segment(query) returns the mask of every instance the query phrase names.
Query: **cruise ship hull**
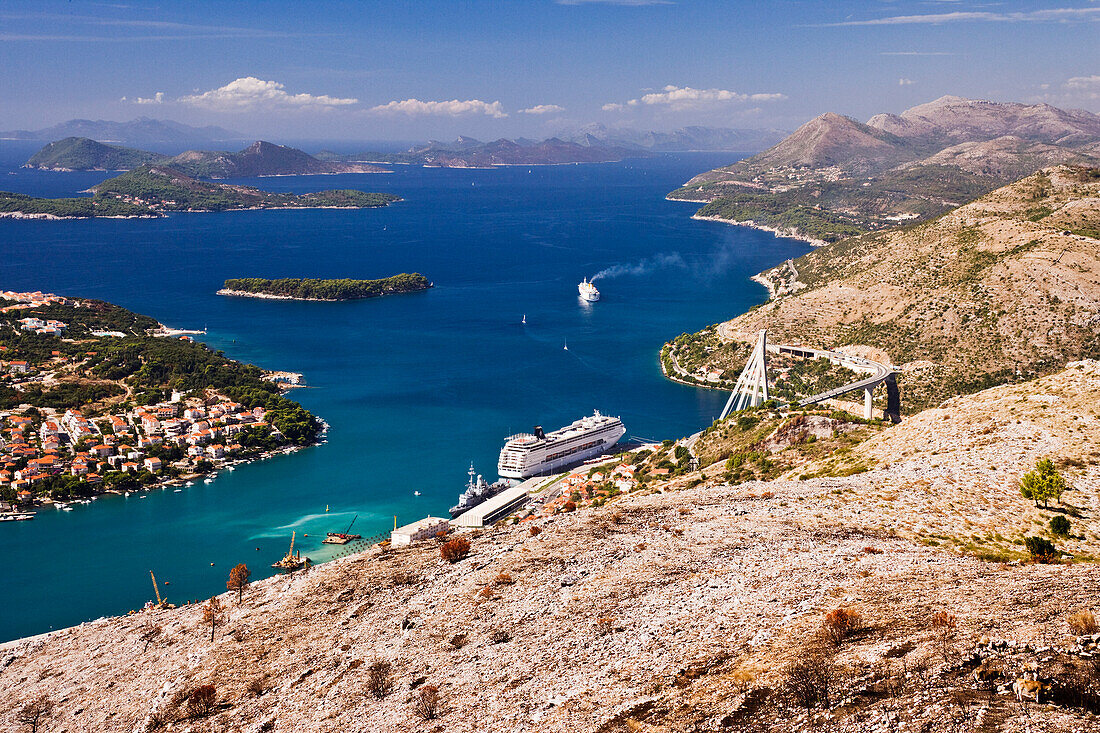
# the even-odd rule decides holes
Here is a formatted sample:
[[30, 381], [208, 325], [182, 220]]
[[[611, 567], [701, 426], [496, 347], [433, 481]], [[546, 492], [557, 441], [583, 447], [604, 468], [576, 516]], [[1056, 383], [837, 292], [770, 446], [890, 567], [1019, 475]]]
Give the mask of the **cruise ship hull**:
[[[594, 425], [588, 422], [594, 418], [588, 418], [546, 436], [517, 436], [507, 442], [502, 450], [498, 464], [498, 473], [501, 477], [521, 480], [534, 476], [551, 473], [571, 468], [593, 457], [609, 452], [627, 431], [620, 420], [603, 417], [597, 414], [594, 419], [602, 421]], [[586, 424], [579, 430], [575, 429], [582, 421]], [[566, 435], [560, 433], [571, 429], [575, 430]]]

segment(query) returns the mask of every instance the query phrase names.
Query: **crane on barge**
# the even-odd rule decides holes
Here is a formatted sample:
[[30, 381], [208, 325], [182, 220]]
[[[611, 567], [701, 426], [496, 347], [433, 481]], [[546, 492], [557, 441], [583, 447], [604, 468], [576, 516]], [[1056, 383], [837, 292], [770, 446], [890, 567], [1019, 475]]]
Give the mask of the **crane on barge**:
[[296, 531], [293, 531], [288, 553], [283, 558], [277, 562], [272, 564], [272, 567], [281, 570], [293, 571], [301, 568], [309, 562], [309, 557], [301, 558], [300, 551], [295, 555], [294, 548]]
[[333, 532], [328, 532], [326, 538], [321, 542], [324, 544], [337, 544], [342, 545], [354, 540], [362, 539], [362, 536], [358, 534], [350, 534], [351, 528], [357, 519], [358, 514], [355, 515], [345, 531], [341, 533]]

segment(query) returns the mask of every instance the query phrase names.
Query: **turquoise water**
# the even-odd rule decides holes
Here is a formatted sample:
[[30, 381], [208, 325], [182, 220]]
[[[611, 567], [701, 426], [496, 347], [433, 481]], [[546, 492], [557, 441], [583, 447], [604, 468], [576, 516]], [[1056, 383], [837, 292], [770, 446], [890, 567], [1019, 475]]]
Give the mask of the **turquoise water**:
[[[284, 552], [292, 529], [297, 529], [302, 552], [320, 560], [332, 556], [318, 544], [326, 531], [342, 530], [357, 512], [356, 532], [370, 535], [448, 508], [461, 490], [470, 461], [491, 478], [503, 437], [538, 424], [555, 428], [595, 409], [622, 417], [630, 436], [652, 439], [681, 437], [713, 421], [726, 395], [669, 383], [661, 377], [656, 356], [662, 341], [742, 311], [766, 297], [750, 275], [807, 250], [805, 244], [746, 229], [690, 220], [693, 205], [665, 201], [662, 196], [695, 173], [737, 159], [735, 155], [687, 154], [609, 164], [480, 170], [400, 168], [393, 174], [254, 179], [247, 183], [272, 190], [300, 191], [347, 187], [396, 192], [406, 200], [386, 209], [183, 214], [152, 221], [0, 221], [0, 289], [34, 289], [109, 300], [177, 327], [209, 329], [205, 341], [236, 359], [304, 373], [310, 386], [291, 395], [332, 425], [327, 444], [224, 472], [212, 484], [101, 499], [67, 513], [43, 508], [35, 521], [0, 525], [4, 600], [0, 607], [0, 640], [31, 634], [139, 607], [152, 595], [147, 570], [154, 569], [171, 601], [202, 598], [224, 590], [229, 567], [243, 561], [261, 578]], [[375, 277], [420, 270], [437, 285], [425, 293], [346, 303], [307, 303], [229, 298], [214, 295], [225, 277]], [[106, 176], [21, 171], [9, 176], [2, 168], [0, 188], [52, 195], [71, 195]], [[622, 274], [597, 281], [604, 298], [591, 307], [578, 300], [576, 282], [610, 267]], [[7, 147], [9, 163], [23, 154]]]

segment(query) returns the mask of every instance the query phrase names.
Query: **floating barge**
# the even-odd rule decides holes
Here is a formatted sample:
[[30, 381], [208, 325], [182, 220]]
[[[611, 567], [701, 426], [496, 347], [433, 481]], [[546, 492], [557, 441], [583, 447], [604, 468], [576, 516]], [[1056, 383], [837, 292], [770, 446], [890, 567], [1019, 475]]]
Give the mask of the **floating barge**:
[[362, 539], [362, 536], [358, 534], [351, 534], [350, 529], [356, 520], [358, 515], [356, 514], [352, 521], [344, 532], [339, 533], [335, 532], [328, 532], [326, 538], [322, 540], [322, 544], [333, 544], [342, 545], [354, 540]]

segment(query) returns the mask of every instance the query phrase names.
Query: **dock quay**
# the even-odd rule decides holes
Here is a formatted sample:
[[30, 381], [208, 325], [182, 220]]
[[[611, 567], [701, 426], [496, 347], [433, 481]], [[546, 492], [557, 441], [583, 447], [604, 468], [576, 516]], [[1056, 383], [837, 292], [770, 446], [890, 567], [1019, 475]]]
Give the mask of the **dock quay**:
[[505, 490], [451, 520], [450, 525], [455, 528], [476, 529], [490, 525], [506, 517], [522, 507], [532, 499], [531, 494], [552, 483], [556, 483], [560, 476], [550, 477], [544, 475], [530, 478], [514, 487]]
[[439, 534], [448, 532], [450, 528], [450, 521], [442, 518], [429, 516], [420, 520], [394, 529], [390, 536], [391, 547], [399, 547], [406, 546], [419, 541], [432, 538]]

